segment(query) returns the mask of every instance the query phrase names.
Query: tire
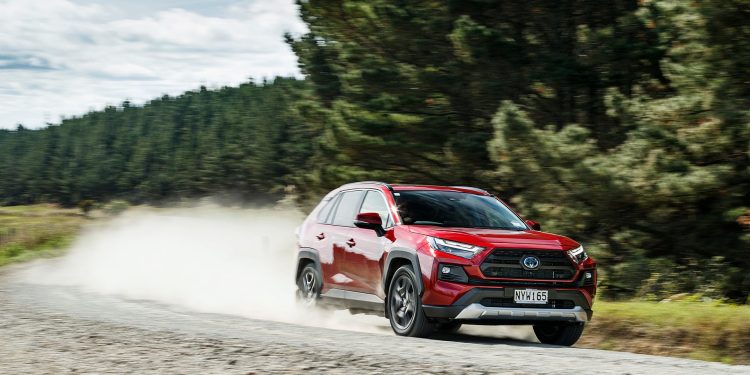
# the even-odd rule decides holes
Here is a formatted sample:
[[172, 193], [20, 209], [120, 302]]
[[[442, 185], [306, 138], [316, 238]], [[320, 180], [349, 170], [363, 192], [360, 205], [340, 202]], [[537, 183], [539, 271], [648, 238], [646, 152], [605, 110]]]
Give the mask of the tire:
[[312, 263], [306, 265], [300, 273], [297, 282], [298, 289], [296, 294], [298, 303], [306, 307], [311, 308], [316, 306], [320, 297], [320, 293], [322, 286], [322, 278], [316, 267]]
[[410, 266], [401, 266], [394, 274], [391, 281], [387, 298], [387, 305], [389, 321], [393, 330], [397, 335], [415, 337], [428, 337], [434, 333], [434, 326], [427, 318], [422, 307], [421, 300], [417, 289], [416, 276]]
[[462, 325], [462, 323], [458, 321], [453, 320], [445, 323], [438, 324], [436, 327], [437, 332], [447, 334], [453, 334], [458, 332]]
[[584, 328], [584, 324], [559, 324], [557, 325], [545, 324], [543, 325], [534, 325], [533, 329], [539, 341], [544, 344], [567, 346], [571, 346], [576, 343], [581, 336]]

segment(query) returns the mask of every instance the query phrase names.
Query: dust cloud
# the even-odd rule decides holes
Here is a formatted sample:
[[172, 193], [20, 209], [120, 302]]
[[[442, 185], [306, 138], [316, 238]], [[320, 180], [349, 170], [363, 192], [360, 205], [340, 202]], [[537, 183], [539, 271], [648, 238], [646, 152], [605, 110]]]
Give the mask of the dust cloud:
[[196, 208], [158, 209], [138, 209], [129, 211], [114, 219], [91, 225], [75, 242], [67, 255], [52, 262], [44, 262], [26, 271], [25, 278], [34, 283], [76, 286], [86, 290], [130, 299], [149, 300], [184, 307], [195, 311], [236, 315], [253, 318], [333, 328], [383, 333], [391, 332], [386, 319], [372, 316], [352, 316], [344, 311], [311, 311], [295, 304], [295, 229], [304, 219], [303, 214], [293, 209], [235, 209], [204, 205]]

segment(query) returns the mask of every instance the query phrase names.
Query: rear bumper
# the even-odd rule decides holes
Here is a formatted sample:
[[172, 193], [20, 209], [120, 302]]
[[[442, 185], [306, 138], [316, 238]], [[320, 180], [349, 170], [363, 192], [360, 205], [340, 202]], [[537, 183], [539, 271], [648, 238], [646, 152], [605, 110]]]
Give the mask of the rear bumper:
[[580, 291], [574, 290], [561, 290], [549, 289], [549, 296], [550, 300], [566, 300], [573, 301], [574, 306], [570, 308], [554, 308], [550, 306], [533, 306], [527, 305], [505, 306], [484, 306], [481, 301], [486, 298], [512, 298], [515, 288], [475, 288], [466, 293], [453, 304], [446, 306], [424, 305], [423, 307], [426, 315], [431, 318], [454, 319], [465, 321], [469, 324], [472, 320], [477, 323], [518, 324], [531, 324], [543, 322], [576, 322], [580, 323], [589, 321], [593, 314], [588, 301]]

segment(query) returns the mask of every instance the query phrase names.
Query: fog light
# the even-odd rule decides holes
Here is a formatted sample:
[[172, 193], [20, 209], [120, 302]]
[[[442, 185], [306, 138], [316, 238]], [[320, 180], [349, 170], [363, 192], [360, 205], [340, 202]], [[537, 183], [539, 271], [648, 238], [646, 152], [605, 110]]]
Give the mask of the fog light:
[[468, 276], [464, 270], [462, 266], [456, 265], [444, 264], [440, 264], [439, 267], [440, 272], [438, 275], [438, 279], [446, 281], [465, 283], [468, 282]]
[[590, 272], [585, 272], [584, 277], [585, 279], [589, 280], [593, 278], [593, 274]]

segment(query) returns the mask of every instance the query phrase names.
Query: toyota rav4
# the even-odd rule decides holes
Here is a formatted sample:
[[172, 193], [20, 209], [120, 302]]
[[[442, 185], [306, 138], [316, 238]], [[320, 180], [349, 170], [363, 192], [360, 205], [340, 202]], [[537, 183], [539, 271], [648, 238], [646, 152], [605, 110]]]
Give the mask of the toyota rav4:
[[591, 319], [597, 276], [595, 263], [580, 244], [566, 237], [540, 231], [539, 223], [523, 219], [501, 200], [478, 188], [410, 185], [391, 185], [379, 182], [360, 182], [345, 185], [327, 194], [298, 229], [298, 259], [296, 274], [298, 299], [305, 305], [323, 305], [349, 310], [353, 313], [374, 313], [387, 317], [394, 332], [399, 335], [425, 337], [437, 331], [448, 332], [457, 330], [463, 324], [515, 324], [532, 325], [539, 342], [558, 345], [573, 345], [581, 335], [585, 323]]

